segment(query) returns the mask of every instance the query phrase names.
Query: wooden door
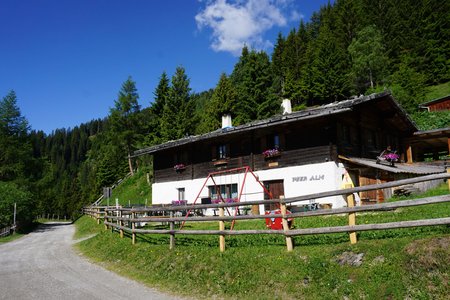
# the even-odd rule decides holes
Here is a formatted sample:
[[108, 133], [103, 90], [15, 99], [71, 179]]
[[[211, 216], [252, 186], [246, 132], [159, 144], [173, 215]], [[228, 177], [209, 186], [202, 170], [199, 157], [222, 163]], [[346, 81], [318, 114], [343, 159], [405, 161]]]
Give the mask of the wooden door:
[[[372, 204], [384, 202], [384, 195], [383, 190], [379, 189], [378, 190], [374, 190], [370, 191], [360, 192], [360, 196], [362, 204]], [[372, 178], [365, 177], [361, 176], [359, 179], [360, 186], [372, 185], [379, 184], [386, 182], [385, 180], [379, 180]]]
[[[280, 199], [280, 195], [284, 197], [284, 187], [283, 180], [274, 180], [272, 181], [265, 181], [264, 184], [265, 188], [272, 194], [272, 199]], [[264, 207], [266, 211], [270, 210], [274, 210], [278, 208], [279, 208], [277, 204], [265, 204], [265, 206]], [[269, 198], [269, 194], [268, 196], [265, 192], [264, 199], [266, 200], [270, 199]]]

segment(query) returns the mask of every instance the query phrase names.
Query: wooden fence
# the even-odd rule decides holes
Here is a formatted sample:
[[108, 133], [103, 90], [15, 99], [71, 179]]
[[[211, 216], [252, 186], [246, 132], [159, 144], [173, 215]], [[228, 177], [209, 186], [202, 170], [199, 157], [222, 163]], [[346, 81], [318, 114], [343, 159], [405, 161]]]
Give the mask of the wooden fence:
[[15, 231], [16, 227], [13, 225], [9, 226], [6, 226], [8, 227], [2, 228], [0, 230], [0, 237], [5, 237], [9, 235], [13, 232]]
[[[441, 225], [450, 224], [450, 216], [442, 218], [374, 224], [356, 225], [356, 213], [372, 211], [384, 211], [405, 207], [450, 202], [450, 195], [439, 196], [410, 200], [361, 206], [355, 206], [353, 194], [365, 191], [388, 188], [425, 181], [450, 178], [450, 173], [444, 173], [401, 180], [380, 184], [330, 191], [285, 199], [250, 201], [237, 203], [203, 204], [176, 206], [132, 208], [112, 207], [86, 207], [83, 212], [96, 218], [98, 223], [104, 218], [105, 229], [111, 228], [120, 232], [120, 238], [124, 238], [124, 231], [131, 234], [132, 243], [136, 244], [136, 234], [170, 234], [170, 249], [175, 248], [175, 235], [219, 235], [219, 247], [221, 252], [225, 251], [225, 237], [232, 235], [251, 235], [262, 234], [281, 235], [285, 236], [287, 251], [292, 251], [293, 247], [292, 236], [348, 232], [351, 244], [357, 243], [356, 232], [360, 231], [377, 230]], [[288, 225], [288, 219], [312, 216], [335, 215], [338, 214], [348, 214], [348, 226], [295, 229], [290, 229]], [[347, 200], [347, 207], [294, 213], [287, 214], [287, 205], [301, 201], [343, 195]], [[225, 230], [225, 221], [252, 220], [269, 218], [282, 219], [283, 230]], [[280, 204], [281, 215], [247, 215], [225, 216], [225, 209], [251, 205], [269, 204], [270, 203]], [[218, 221], [219, 230], [193, 230], [175, 229], [175, 223], [193, 222]], [[142, 229], [136, 228], [138, 223], [150, 223], [152, 222], [164, 222], [169, 224], [169, 229]], [[219, 216], [192, 216], [191, 212], [209, 208], [219, 209]], [[175, 212], [186, 212], [189, 217], [183, 216], [176, 216]], [[162, 216], [139, 216], [154, 213], [166, 214]]]

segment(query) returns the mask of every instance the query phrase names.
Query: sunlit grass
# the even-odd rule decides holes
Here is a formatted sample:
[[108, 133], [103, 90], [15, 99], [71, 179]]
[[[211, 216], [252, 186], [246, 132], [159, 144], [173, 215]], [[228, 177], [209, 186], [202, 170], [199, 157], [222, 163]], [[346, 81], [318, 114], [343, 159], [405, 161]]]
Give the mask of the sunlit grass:
[[423, 102], [425, 102], [440, 98], [445, 96], [450, 95], [450, 81], [445, 83], [433, 86], [428, 87], [426, 93], [425, 98]]
[[[226, 252], [219, 252], [219, 237], [175, 235], [175, 250], [169, 250], [169, 237], [165, 235], [137, 235], [137, 245], [131, 245], [130, 234], [121, 239], [117, 232], [102, 230], [103, 226], [95, 224], [95, 220], [84, 217], [76, 223], [83, 233], [91, 231], [100, 233], [95, 237], [80, 243], [78, 247], [84, 254], [119, 273], [160, 289], [197, 298], [254, 299], [357, 299], [444, 299], [448, 294], [448, 285], [450, 246], [450, 227], [442, 226], [363, 232], [358, 234], [358, 243], [351, 246], [347, 233], [294, 237], [295, 248], [293, 252], [287, 253], [284, 236], [264, 235], [226, 236]], [[357, 214], [357, 224], [365, 224], [444, 217], [450, 216], [450, 202], [381, 212]], [[294, 228], [303, 228], [346, 225], [349, 219], [345, 214], [336, 216], [310, 217], [295, 219]], [[337, 257], [345, 252], [364, 253], [361, 266], [341, 265], [337, 262]], [[253, 229], [265, 229], [264, 220], [237, 221], [234, 230]], [[184, 229], [218, 229], [218, 222], [187, 222]], [[443, 185], [419, 196], [421, 197], [448, 194], [447, 186]], [[154, 224], [147, 228], [168, 228], [168, 225]]]

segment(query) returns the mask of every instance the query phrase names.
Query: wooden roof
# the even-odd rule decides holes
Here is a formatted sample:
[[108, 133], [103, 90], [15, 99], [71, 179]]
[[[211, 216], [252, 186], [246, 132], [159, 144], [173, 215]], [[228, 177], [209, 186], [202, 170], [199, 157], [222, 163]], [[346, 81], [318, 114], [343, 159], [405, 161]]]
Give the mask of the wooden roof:
[[146, 154], [152, 154], [164, 150], [177, 147], [199, 141], [203, 141], [248, 132], [255, 130], [277, 126], [281, 124], [304, 121], [317, 118], [321, 118], [337, 114], [353, 111], [356, 107], [364, 105], [373, 105], [377, 112], [385, 116], [385, 121], [401, 131], [411, 133], [417, 131], [416, 125], [408, 115], [399, 105], [391, 95], [389, 91], [358, 97], [317, 107], [310, 108], [288, 114], [280, 115], [276, 115], [268, 119], [256, 121], [235, 127], [220, 129], [201, 135], [192, 136], [142, 149], [135, 151], [133, 156], [138, 156]]
[[360, 158], [352, 157], [347, 157], [339, 156], [339, 158], [343, 160], [354, 164], [386, 171], [393, 173], [403, 173], [419, 175], [442, 173], [446, 171], [445, 166], [439, 166], [430, 164], [420, 163], [409, 164], [403, 163], [395, 163], [395, 166], [391, 166], [382, 162], [377, 164], [375, 159]]
[[430, 101], [420, 104], [420, 107], [427, 107], [431, 105], [435, 104], [449, 100], [450, 100], [450, 95], [446, 95], [446, 96], [439, 98], [434, 99]]
[[448, 151], [450, 147], [449, 141], [450, 137], [450, 126], [445, 128], [441, 128], [432, 130], [420, 131], [415, 132], [413, 136], [405, 140], [409, 144], [415, 146], [413, 147], [419, 148], [426, 152], [427, 151]]

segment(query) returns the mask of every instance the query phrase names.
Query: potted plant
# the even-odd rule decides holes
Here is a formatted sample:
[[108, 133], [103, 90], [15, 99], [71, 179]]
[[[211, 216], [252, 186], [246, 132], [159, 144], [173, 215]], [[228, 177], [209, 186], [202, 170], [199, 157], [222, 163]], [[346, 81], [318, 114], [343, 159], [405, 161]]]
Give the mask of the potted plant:
[[177, 173], [181, 172], [186, 169], [186, 166], [184, 164], [180, 163], [181, 164], [177, 164], [173, 167], [174, 169]]
[[390, 148], [387, 148], [389, 149], [383, 151], [377, 158], [376, 162], [378, 165], [381, 161], [385, 161], [387, 162], [392, 166], [394, 166], [396, 161], [397, 163], [399, 159], [399, 156], [395, 151], [393, 152], [390, 151]]
[[279, 157], [281, 155], [281, 151], [279, 149], [275, 148], [273, 149], [268, 149], [264, 151], [263, 151], [262, 155], [263, 153], [264, 158], [268, 159], [269, 158]]
[[173, 200], [172, 203], [173, 206], [183, 206], [187, 205], [187, 200]]

